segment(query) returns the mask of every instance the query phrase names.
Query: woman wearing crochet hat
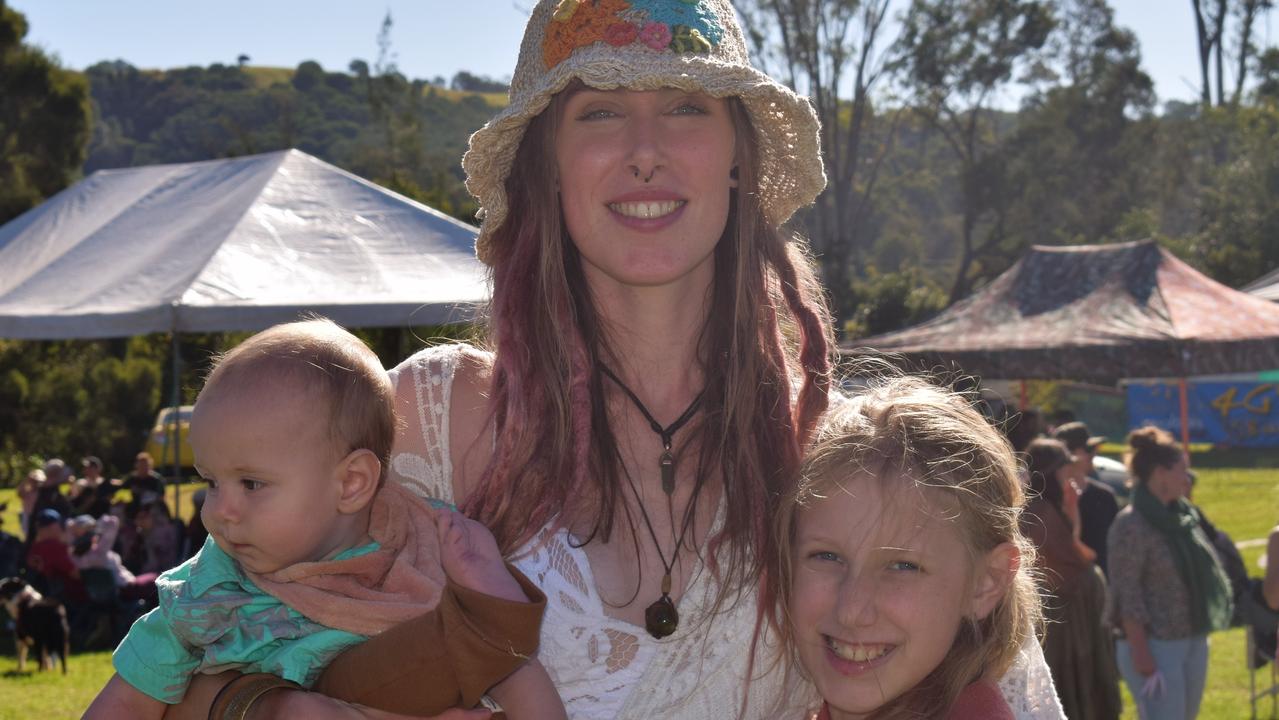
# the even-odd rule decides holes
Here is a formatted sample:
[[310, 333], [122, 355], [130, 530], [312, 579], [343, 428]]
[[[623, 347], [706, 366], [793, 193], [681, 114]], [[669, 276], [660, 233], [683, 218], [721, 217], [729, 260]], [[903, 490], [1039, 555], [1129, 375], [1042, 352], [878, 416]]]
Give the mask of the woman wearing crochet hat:
[[[729, 0], [540, 0], [527, 26], [507, 108], [473, 136], [463, 162], [469, 188], [482, 206], [477, 256], [491, 268], [493, 285], [488, 348], [446, 344], [421, 351], [393, 370], [402, 425], [392, 457], [390, 477], [428, 496], [455, 503], [492, 530], [503, 551], [548, 597], [537, 661], [550, 673], [570, 718], [800, 718], [809, 707], [804, 688], [790, 688], [767, 629], [761, 630], [756, 600], [765, 559], [776, 550], [768, 529], [830, 395], [829, 322], [801, 240], [780, 229], [796, 210], [812, 202], [824, 186], [817, 120], [808, 102], [752, 67]], [[1061, 714], [1038, 645], [1031, 644], [1000, 687], [1019, 718], [1058, 718]], [[277, 692], [262, 702], [292, 717], [302, 701], [314, 717], [318, 703], [295, 692]], [[392, 655], [414, 641], [394, 628], [357, 649]]]

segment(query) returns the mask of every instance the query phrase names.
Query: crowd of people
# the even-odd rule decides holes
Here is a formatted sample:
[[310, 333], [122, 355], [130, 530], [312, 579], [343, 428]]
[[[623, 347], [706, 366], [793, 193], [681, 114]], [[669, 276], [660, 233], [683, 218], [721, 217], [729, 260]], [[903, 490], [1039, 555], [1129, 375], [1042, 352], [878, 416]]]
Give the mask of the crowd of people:
[[[485, 346], [457, 342], [425, 348], [386, 373], [358, 339], [323, 319], [272, 327], [219, 358], [194, 407], [190, 438], [207, 483], [208, 543], [178, 529], [145, 457], [132, 477], [112, 483], [89, 457], [80, 481], [54, 460], [23, 486], [30, 564], [73, 603], [79, 561], [110, 568], [123, 594], [165, 601], [132, 628], [113, 658], [116, 672], [89, 709], [88, 717], [367, 717], [379, 710], [481, 718], [479, 695], [497, 700], [512, 719], [929, 717], [950, 720], [1044, 720], [1118, 717], [1121, 675], [1147, 718], [1193, 719], [1203, 687], [1207, 633], [1229, 621], [1230, 589], [1190, 495], [1185, 453], [1165, 432], [1143, 428], [1128, 438], [1133, 501], [1121, 511], [1114, 492], [1088, 479], [1098, 440], [1076, 423], [1041, 434], [1026, 412], [1003, 439], [968, 397], [915, 378], [885, 374], [846, 396], [835, 386], [830, 318], [803, 239], [782, 226], [825, 187], [818, 121], [809, 101], [751, 67], [738, 17], [728, 1], [537, 0], [527, 27], [508, 105], [473, 136], [462, 166], [483, 214], [475, 252], [493, 281]], [[196, 548], [192, 561], [153, 578]]]
[[[139, 452], [131, 473], [120, 478], [107, 478], [101, 459], [88, 455], [80, 461], [81, 477], [64, 460], [55, 457], [28, 473], [18, 488], [20, 526], [16, 535], [0, 531], [0, 577], [20, 577], [43, 595], [58, 599], [67, 608], [71, 626], [73, 647], [113, 647], [119, 637], [102, 636], [106, 626], [98, 621], [101, 609], [116, 610], [134, 618], [157, 604], [156, 578], [198, 550], [205, 537], [198, 510], [187, 524], [175, 519], [165, 499], [165, 480], [155, 469], [151, 455]], [[95, 588], [96, 577], [104, 583], [109, 576], [111, 587]]]
[[1209, 633], [1230, 626], [1235, 619], [1233, 603], [1247, 583], [1242, 563], [1229, 537], [1212, 525], [1190, 499], [1194, 480], [1185, 450], [1168, 432], [1151, 426], [1130, 432], [1124, 451], [1129, 499], [1123, 508], [1115, 489], [1100, 481], [1093, 464], [1104, 438], [1091, 435], [1085, 423], [1069, 421], [1040, 433], [1037, 414], [1028, 411], [1009, 424], [1009, 439], [1025, 460], [1025, 482], [1031, 494], [1021, 522], [1023, 531], [1036, 547], [1046, 622], [1041, 642], [1066, 716], [1072, 720], [1113, 720], [1122, 714], [1119, 683], [1125, 682], [1142, 718], [1190, 719], [1197, 716], [1205, 685]]

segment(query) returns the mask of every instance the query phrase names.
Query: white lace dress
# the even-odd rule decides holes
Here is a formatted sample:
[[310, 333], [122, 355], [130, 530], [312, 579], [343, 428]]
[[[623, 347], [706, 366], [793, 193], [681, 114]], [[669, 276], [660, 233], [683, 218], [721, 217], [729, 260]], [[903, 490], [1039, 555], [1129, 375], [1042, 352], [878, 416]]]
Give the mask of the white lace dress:
[[[542, 629], [539, 657], [557, 687], [572, 720], [677, 718], [691, 720], [719, 720], [736, 715], [742, 696], [755, 615], [753, 596], [712, 618], [707, 617], [716, 589], [708, 571], [696, 571], [679, 603], [680, 627], [672, 636], [656, 641], [643, 629], [608, 616], [595, 586], [586, 552], [570, 543], [567, 533], [546, 530], [512, 557], [512, 562], [545, 591], [548, 601]], [[424, 495], [452, 502], [451, 461], [448, 445], [450, 397], [455, 370], [462, 356], [480, 352], [465, 345], [443, 345], [422, 350], [390, 371], [397, 388], [402, 427], [393, 449], [390, 477]], [[1056, 720], [1064, 717], [1039, 645], [1031, 641], [1023, 650], [1016, 666], [1000, 681], [1000, 688], [1018, 720]], [[750, 684], [747, 718], [803, 717], [803, 707], [778, 707], [780, 697], [803, 703], [803, 692], [787, 693], [780, 670], [757, 676]]]

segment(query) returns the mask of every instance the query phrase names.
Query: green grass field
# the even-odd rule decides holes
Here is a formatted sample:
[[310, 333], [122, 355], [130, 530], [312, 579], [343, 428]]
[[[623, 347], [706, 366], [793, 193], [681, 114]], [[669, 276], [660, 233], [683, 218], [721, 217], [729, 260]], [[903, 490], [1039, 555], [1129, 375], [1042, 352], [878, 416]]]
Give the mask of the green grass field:
[[[1279, 453], [1214, 451], [1195, 455], [1193, 464], [1199, 476], [1194, 498], [1212, 521], [1238, 541], [1263, 538], [1279, 519]], [[41, 673], [18, 676], [10, 638], [0, 638], [0, 720], [49, 720], [78, 717], [111, 674], [110, 654], [105, 652], [73, 655], [68, 675]], [[1213, 720], [1249, 717], [1248, 691], [1249, 677], [1244, 663], [1245, 639], [1242, 629], [1219, 633], [1212, 638], [1208, 684], [1200, 717]], [[0, 502], [10, 501], [4, 517], [4, 529], [16, 529], [16, 499], [12, 490], [0, 490]], [[1262, 574], [1256, 563], [1265, 547], [1251, 547], [1242, 551], [1252, 575]], [[199, 485], [181, 485], [180, 516], [190, 517], [190, 496]], [[1125, 720], [1136, 720], [1137, 716], [1125, 689]], [[1261, 705], [1261, 717], [1269, 717], [1269, 703]], [[1259, 674], [1259, 681], [1269, 677], [1268, 668]], [[172, 506], [172, 490], [168, 495]]]

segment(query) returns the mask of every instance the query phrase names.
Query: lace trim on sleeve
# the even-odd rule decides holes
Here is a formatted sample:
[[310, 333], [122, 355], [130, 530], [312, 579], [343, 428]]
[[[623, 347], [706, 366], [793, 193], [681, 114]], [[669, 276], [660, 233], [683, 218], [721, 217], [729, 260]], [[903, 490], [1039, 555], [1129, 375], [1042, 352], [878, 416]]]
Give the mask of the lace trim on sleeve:
[[428, 347], [416, 353], [389, 372], [395, 391], [397, 412], [401, 426], [393, 445], [388, 476], [391, 481], [398, 482], [422, 496], [454, 503], [452, 480], [452, 463], [449, 450], [449, 415], [452, 385], [458, 365], [465, 356], [480, 353], [470, 346], [455, 343]]
[[998, 683], [999, 690], [1012, 711], [1016, 720], [1064, 720], [1065, 714], [1056, 694], [1055, 687], [1041, 647], [1033, 637], [1022, 646], [1017, 660]]

